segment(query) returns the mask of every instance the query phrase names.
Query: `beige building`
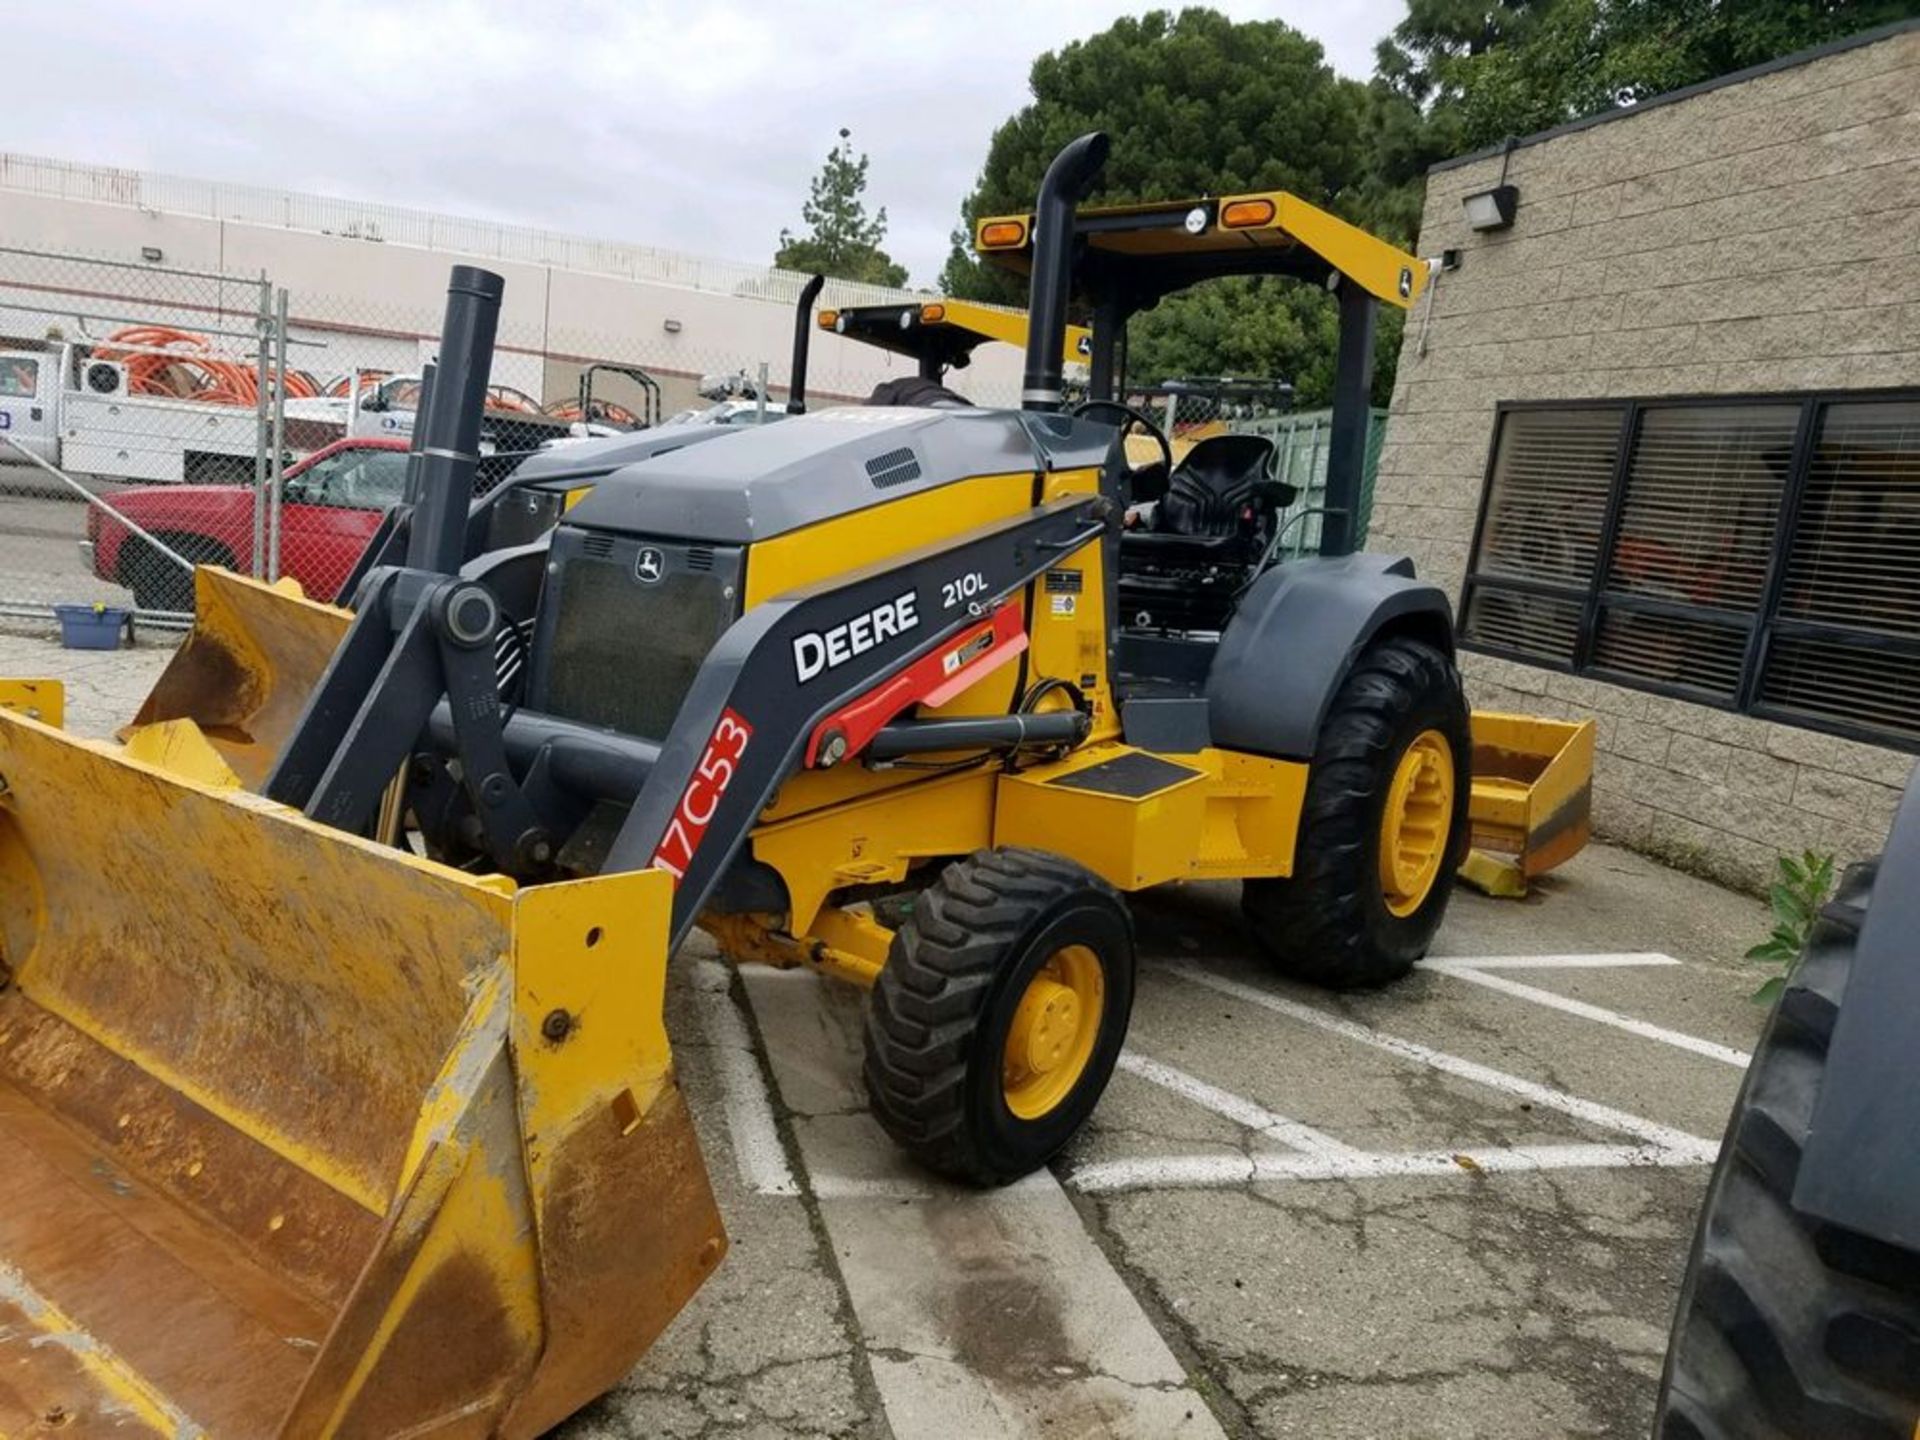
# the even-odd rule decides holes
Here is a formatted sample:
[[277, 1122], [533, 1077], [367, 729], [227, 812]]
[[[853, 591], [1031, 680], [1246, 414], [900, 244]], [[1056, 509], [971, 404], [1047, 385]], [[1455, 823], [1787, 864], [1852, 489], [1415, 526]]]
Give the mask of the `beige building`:
[[[1466, 675], [1476, 705], [1597, 717], [1596, 826], [1602, 834], [1744, 886], [1764, 882], [1778, 854], [1810, 848], [1850, 859], [1878, 849], [1920, 744], [1920, 22], [1910, 22], [1437, 167], [1428, 179], [1420, 253], [1459, 257], [1407, 323], [1368, 546], [1408, 551], [1459, 600]], [[1465, 202], [1473, 196], [1497, 228], [1471, 229]]]
[[[294, 365], [325, 379], [360, 367], [412, 372], [435, 349], [449, 265], [466, 261], [500, 272], [507, 282], [494, 379], [546, 401], [573, 394], [582, 365], [600, 361], [642, 366], [661, 382], [668, 411], [693, 403], [701, 376], [766, 368], [772, 389], [784, 395], [792, 345], [793, 307], [806, 277], [753, 265], [384, 205], [0, 153], [0, 301], [0, 335], [43, 332], [51, 324], [75, 335], [75, 314], [94, 316], [101, 332], [129, 319], [215, 329], [212, 281], [162, 275], [181, 270], [267, 279], [288, 291]], [[810, 393], [825, 402], [863, 399], [881, 380], [912, 373], [912, 362], [822, 333], [812, 346]], [[1011, 402], [1018, 394], [1022, 357], [1009, 345], [987, 345], [953, 383], [982, 403]], [[821, 307], [912, 298], [902, 292], [833, 281], [819, 299]], [[65, 254], [153, 267], [150, 282], [66, 263]], [[635, 392], [616, 380], [595, 393], [632, 403]], [[251, 303], [242, 291], [226, 286], [222, 301]]]

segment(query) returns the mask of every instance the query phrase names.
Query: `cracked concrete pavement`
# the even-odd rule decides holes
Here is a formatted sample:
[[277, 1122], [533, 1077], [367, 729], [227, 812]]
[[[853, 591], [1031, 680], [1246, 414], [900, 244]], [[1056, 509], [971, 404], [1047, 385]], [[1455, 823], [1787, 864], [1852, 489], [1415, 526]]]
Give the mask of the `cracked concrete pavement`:
[[[705, 939], [692, 941], [673, 968], [667, 1020], [733, 1247], [721, 1269], [626, 1381], [561, 1428], [568, 1440], [650, 1436], [1228, 1435], [1478, 1437], [1645, 1435], [1673, 1298], [1707, 1170], [1619, 1132], [1620, 1116], [1668, 1133], [1716, 1141], [1741, 1075], [1738, 1064], [1593, 1019], [1582, 1005], [1738, 1052], [1752, 1046], [1763, 1012], [1747, 998], [1758, 978], [1736, 958], [1765, 930], [1760, 905], [1598, 844], [1522, 903], [1460, 895], [1435, 949], [1442, 958], [1623, 955], [1621, 964], [1497, 971], [1570, 1009], [1428, 969], [1381, 993], [1338, 998], [1281, 981], [1261, 964], [1239, 928], [1236, 886], [1197, 884], [1139, 900], [1142, 972], [1129, 1050], [1146, 1063], [1118, 1073], [1098, 1114], [1049, 1173], [992, 1195], [954, 1193], [903, 1165], [865, 1118], [857, 1073], [859, 1000], [810, 977], [726, 971]], [[0, 672], [67, 678], [71, 728], [100, 735], [129, 715], [168, 653], [157, 644], [102, 657], [63, 651], [33, 636], [0, 634]], [[1208, 1157], [1269, 1168], [1260, 1179], [1206, 1180]], [[740, 1020], [730, 1041], [702, 1020], [702, 1004], [726, 1005]], [[742, 1140], [741, 1085], [767, 1124]], [[1512, 1171], [1488, 1164], [1516, 1146], [1535, 1159]], [[1309, 1024], [1260, 998], [1306, 1007], [1327, 1023]], [[1124, 1184], [1094, 1186], [1119, 1161]]]

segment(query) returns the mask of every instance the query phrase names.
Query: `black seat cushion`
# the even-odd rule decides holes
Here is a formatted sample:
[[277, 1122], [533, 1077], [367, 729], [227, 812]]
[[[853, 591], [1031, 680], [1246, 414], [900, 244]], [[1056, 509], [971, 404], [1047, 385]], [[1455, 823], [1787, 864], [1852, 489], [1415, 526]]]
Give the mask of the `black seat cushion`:
[[1238, 534], [1174, 534], [1153, 530], [1131, 530], [1122, 533], [1122, 553], [1131, 560], [1137, 559], [1143, 566], [1153, 567], [1184, 563], [1193, 564], [1223, 561], [1236, 557], [1241, 549]]
[[1156, 532], [1185, 536], [1233, 536], [1245, 533], [1257, 523], [1256, 487], [1267, 477], [1276, 450], [1272, 441], [1262, 436], [1230, 434], [1207, 437], [1196, 444], [1172, 472], [1167, 492], [1156, 509], [1153, 528]]

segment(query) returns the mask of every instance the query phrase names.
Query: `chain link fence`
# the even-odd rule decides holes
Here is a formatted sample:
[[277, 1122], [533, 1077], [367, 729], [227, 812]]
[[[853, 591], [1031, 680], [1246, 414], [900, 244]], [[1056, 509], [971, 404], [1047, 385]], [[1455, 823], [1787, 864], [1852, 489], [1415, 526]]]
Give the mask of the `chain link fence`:
[[[275, 294], [266, 279], [6, 246], [0, 249], [0, 614], [40, 614], [59, 602], [129, 606], [157, 615], [190, 605], [185, 562], [214, 558], [245, 570], [264, 549], [252, 535], [256, 496], [267, 492], [275, 475], [276, 395], [286, 347], [275, 321]], [[137, 495], [156, 486], [181, 494], [204, 488], [237, 496], [240, 533], [220, 536], [222, 547], [196, 546], [171, 524], [177, 516], [148, 516]]]
[[[1326, 487], [1332, 411], [1326, 409], [1249, 419], [1239, 428], [1274, 439], [1276, 447], [1275, 477], [1295, 487], [1296, 497], [1279, 518], [1280, 551], [1288, 557], [1318, 553], [1326, 504]], [[1369, 422], [1357, 512], [1354, 518], [1353, 547], [1364, 549], [1371, 516], [1377, 471], [1386, 431], [1387, 410], [1376, 406], [1369, 411]]]

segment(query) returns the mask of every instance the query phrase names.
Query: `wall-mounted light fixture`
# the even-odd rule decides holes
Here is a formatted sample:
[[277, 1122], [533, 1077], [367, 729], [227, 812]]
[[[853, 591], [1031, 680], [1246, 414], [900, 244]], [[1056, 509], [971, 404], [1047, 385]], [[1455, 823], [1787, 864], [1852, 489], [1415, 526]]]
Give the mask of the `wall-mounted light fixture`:
[[1519, 142], [1510, 136], [1504, 143], [1499, 176], [1494, 187], [1464, 196], [1462, 202], [1468, 227], [1477, 232], [1498, 231], [1512, 226], [1517, 208], [1518, 189], [1507, 181], [1511, 155]]
[[1470, 229], [1481, 232], [1505, 229], [1513, 223], [1517, 206], [1518, 189], [1510, 184], [1500, 184], [1491, 189], [1466, 195], [1462, 201], [1467, 223]]
[[140, 251], [142, 260], [152, 263], [160, 263], [164, 257], [162, 249], [156, 246], [143, 246]]
[[670, 334], [679, 334], [682, 329], [682, 323], [676, 318], [666, 318], [663, 322], [663, 329]]

